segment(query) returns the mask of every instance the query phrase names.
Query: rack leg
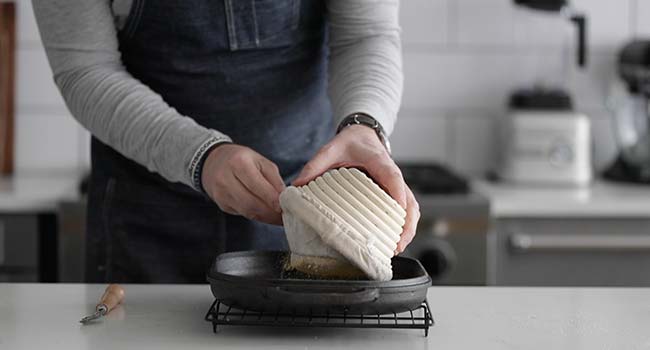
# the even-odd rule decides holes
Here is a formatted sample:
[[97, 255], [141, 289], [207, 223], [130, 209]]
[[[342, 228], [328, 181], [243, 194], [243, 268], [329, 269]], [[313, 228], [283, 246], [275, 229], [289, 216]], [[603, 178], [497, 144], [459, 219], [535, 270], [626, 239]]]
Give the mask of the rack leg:
[[[429, 328], [435, 324], [435, 322], [430, 311], [428, 301], [426, 301], [417, 309], [422, 310], [424, 324], [420, 323], [415, 323], [413, 310], [411, 310], [411, 319], [412, 327], [404, 326], [404, 324], [398, 324], [398, 318], [395, 312], [392, 318], [388, 317], [383, 318], [377, 314], [377, 328], [401, 328], [423, 329], [426, 338], [429, 334]], [[263, 313], [260, 312], [257, 323], [235, 322], [228, 317], [232, 307], [233, 306], [229, 306], [222, 320], [219, 320], [221, 302], [216, 299], [205, 318], [206, 321], [211, 321], [213, 328], [213, 333], [220, 333], [219, 325], [225, 325], [235, 324], [244, 325], [270, 325], [267, 323], [259, 323]], [[311, 327], [337, 327], [337, 325], [329, 325], [330, 318], [342, 321], [338, 326], [341, 327], [372, 328], [374, 324], [364, 324], [365, 316], [360, 314], [361, 326], [348, 323], [348, 316], [345, 310], [342, 316], [339, 314], [331, 315], [327, 309], [325, 315], [317, 316], [321, 318], [326, 317], [325, 325], [321, 324], [311, 324], [314, 316], [311, 312], [304, 317], [309, 317], [309, 321], [308, 325]], [[280, 311], [278, 310], [275, 315], [275, 323], [271, 325], [294, 325], [296, 316], [294, 312], [290, 315], [292, 318], [290, 323], [279, 319]], [[246, 311], [241, 315], [236, 315], [241, 317], [240, 321], [245, 319]], [[391, 322], [383, 325], [382, 320]], [[400, 320], [408, 320], [408, 318], [400, 318]], [[391, 320], [395, 322], [395, 326], [393, 327]], [[307, 326], [301, 323], [297, 326]], [[356, 319], [356, 315], [351, 316]]]

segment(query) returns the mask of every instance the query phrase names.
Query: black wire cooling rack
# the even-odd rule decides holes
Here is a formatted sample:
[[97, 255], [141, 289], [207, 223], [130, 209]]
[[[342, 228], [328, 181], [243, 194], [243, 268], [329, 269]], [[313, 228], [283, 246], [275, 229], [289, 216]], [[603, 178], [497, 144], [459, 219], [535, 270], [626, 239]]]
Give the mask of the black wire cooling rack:
[[323, 327], [401, 329], [419, 329], [424, 330], [425, 337], [428, 336], [429, 328], [435, 323], [426, 300], [415, 309], [400, 313], [386, 314], [356, 314], [323, 312], [315, 313], [298, 313], [280, 311], [274, 312], [260, 312], [237, 308], [223, 304], [221, 300], [216, 299], [205, 316], [205, 320], [213, 324], [213, 332], [218, 333], [220, 325], [247, 326], [288, 327]]

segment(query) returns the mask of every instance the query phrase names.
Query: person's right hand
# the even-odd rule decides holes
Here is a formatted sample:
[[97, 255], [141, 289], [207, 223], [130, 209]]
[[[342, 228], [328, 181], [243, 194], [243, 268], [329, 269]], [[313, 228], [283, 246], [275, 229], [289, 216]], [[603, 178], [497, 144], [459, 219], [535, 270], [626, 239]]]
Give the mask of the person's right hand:
[[211, 197], [224, 212], [235, 215], [240, 215], [250, 219], [277, 225], [282, 225], [281, 210], [279, 203], [279, 195], [285, 187], [277, 166], [272, 162], [250, 148], [234, 144], [222, 144], [213, 149], [206, 158], [201, 176], [202, 185], [207, 194]]

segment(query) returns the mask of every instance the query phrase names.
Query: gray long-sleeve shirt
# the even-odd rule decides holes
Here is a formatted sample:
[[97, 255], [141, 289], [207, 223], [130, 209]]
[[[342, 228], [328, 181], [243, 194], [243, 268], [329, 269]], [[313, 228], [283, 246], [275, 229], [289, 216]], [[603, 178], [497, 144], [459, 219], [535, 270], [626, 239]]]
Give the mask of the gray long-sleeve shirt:
[[[198, 158], [208, 145], [229, 138], [217, 130], [211, 130], [199, 125], [189, 117], [182, 115], [163, 101], [161, 96], [130, 75], [122, 64], [118, 48], [117, 31], [122, 19], [128, 14], [130, 0], [33, 0], [33, 6], [41, 34], [55, 80], [73, 116], [97, 138], [127, 157], [136, 161], [169, 180], [193, 186], [192, 178]], [[327, 4], [329, 27], [329, 91], [336, 125], [346, 116], [355, 113], [365, 113], [374, 117], [388, 133], [392, 131], [401, 98], [402, 87], [401, 52], [398, 21], [398, 0], [324, 0]]]

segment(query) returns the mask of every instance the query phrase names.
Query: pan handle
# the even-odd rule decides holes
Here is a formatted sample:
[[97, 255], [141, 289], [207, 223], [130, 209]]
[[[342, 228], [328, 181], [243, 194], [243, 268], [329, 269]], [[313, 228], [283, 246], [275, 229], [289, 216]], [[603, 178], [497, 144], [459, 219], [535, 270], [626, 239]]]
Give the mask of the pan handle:
[[282, 298], [286, 298], [293, 303], [303, 305], [354, 305], [372, 302], [378, 299], [379, 295], [379, 291], [377, 288], [352, 290], [349, 292], [330, 292], [316, 291], [312, 292], [302, 289], [295, 290], [285, 287], [275, 287], [274, 290], [276, 294]]

